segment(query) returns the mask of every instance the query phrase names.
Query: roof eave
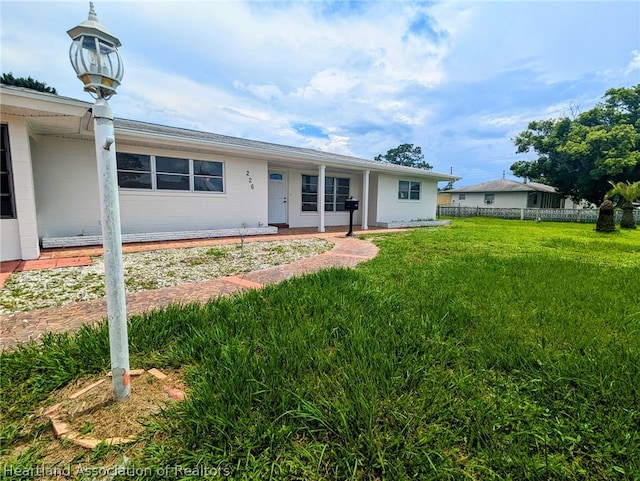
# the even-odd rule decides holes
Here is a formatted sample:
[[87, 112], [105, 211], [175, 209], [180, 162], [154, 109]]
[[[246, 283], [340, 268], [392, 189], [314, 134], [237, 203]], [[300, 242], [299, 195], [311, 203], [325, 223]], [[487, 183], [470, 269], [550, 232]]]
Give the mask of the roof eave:
[[82, 116], [93, 104], [88, 102], [61, 96], [54, 94], [37, 91], [21, 87], [2, 85], [0, 88], [2, 96], [2, 105], [19, 108], [25, 108], [25, 100], [30, 101], [36, 109], [51, 113]]
[[185, 147], [204, 148], [236, 155], [250, 153], [267, 160], [278, 160], [303, 161], [314, 166], [325, 165], [329, 167], [342, 168], [346, 167], [381, 172], [401, 173], [414, 176], [429, 178], [438, 181], [457, 181], [461, 177], [409, 167], [383, 163], [345, 156], [339, 161], [333, 160], [325, 156], [337, 156], [337, 154], [307, 149], [298, 149], [294, 151], [289, 151], [289, 146], [274, 144], [269, 144], [270, 150], [264, 148], [265, 143], [255, 141], [256, 145], [237, 145], [227, 142], [210, 139], [198, 139], [185, 136], [178, 136], [168, 133], [151, 132], [116, 125], [116, 132], [118, 140], [126, 140], [145, 139], [152, 140], [169, 145], [179, 145]]

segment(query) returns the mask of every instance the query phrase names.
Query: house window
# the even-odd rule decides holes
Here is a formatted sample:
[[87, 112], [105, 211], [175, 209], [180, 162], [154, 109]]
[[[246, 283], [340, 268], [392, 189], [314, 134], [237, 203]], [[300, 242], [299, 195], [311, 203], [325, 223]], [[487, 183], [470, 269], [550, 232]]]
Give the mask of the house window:
[[8, 127], [6, 124], [0, 124], [1, 129], [0, 134], [1, 138], [0, 147], [1, 164], [0, 169], [0, 196], [1, 218], [6, 219], [15, 218], [15, 212], [13, 182], [11, 170], [11, 160], [9, 144]]
[[487, 204], [493, 204], [495, 199], [495, 194], [485, 194], [484, 197], [484, 203]]
[[200, 192], [224, 192], [223, 171], [223, 162], [208, 161], [117, 152], [118, 183], [120, 188], [127, 188], [157, 190], [170, 190]]
[[223, 164], [220, 162], [193, 160], [194, 184], [194, 190], [198, 191], [223, 192]]
[[318, 176], [302, 175], [302, 211], [317, 211]]
[[466, 194], [459, 194], [458, 199], [460, 201], [466, 200]]
[[[325, 211], [333, 212], [336, 211], [344, 211], [344, 201], [349, 198], [350, 178], [325, 177], [324, 207]], [[302, 175], [302, 202], [301, 206], [303, 212], [316, 212], [318, 209], [318, 176]]]
[[327, 177], [325, 180], [325, 211], [345, 211], [344, 203], [349, 197], [350, 178], [343, 178]]
[[399, 181], [398, 199], [405, 200], [420, 200], [420, 182], [403, 181]]
[[156, 188], [159, 190], [175, 190], [190, 191], [189, 159], [175, 158], [158, 156], [155, 158], [156, 164]]
[[124, 153], [117, 152], [118, 186], [123, 188], [152, 189], [152, 184], [151, 159], [149, 155], [144, 155]]

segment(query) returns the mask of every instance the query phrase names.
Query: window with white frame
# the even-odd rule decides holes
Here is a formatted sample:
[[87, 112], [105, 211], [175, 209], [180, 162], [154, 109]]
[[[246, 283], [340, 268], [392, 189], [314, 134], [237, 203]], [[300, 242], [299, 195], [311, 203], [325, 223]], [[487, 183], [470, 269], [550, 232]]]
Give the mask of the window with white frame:
[[116, 156], [117, 160], [117, 166], [118, 184], [120, 188], [152, 189], [152, 178], [151, 157], [148, 155], [134, 154], [117, 152]]
[[190, 191], [190, 162], [188, 159], [157, 156], [155, 157], [156, 177], [156, 186], [157, 190], [173, 190]]
[[318, 183], [318, 176], [302, 175], [302, 195], [301, 210], [304, 212], [313, 211], [317, 211]]
[[195, 191], [224, 192], [223, 173], [223, 162], [218, 162], [197, 160], [193, 160], [194, 188]]
[[193, 192], [224, 192], [223, 162], [198, 160], [141, 154], [117, 152], [118, 183], [120, 188], [159, 190], [169, 190]]
[[344, 202], [349, 198], [350, 178], [325, 177], [325, 211], [331, 212], [334, 211], [345, 211]]
[[[345, 211], [344, 205], [344, 201], [349, 198], [350, 186], [350, 178], [329, 177], [325, 177], [324, 210], [328, 212], [334, 212]], [[304, 212], [318, 212], [318, 176], [308, 175], [302, 175], [302, 195], [301, 210]]]
[[398, 199], [403, 200], [420, 200], [420, 182], [406, 181], [400, 180], [398, 190]]
[[495, 194], [491, 193], [493, 194], [485, 194], [484, 196], [484, 200], [485, 204], [493, 204], [495, 200]]
[[458, 195], [458, 200], [461, 201], [466, 200], [466, 194], [462, 193]]

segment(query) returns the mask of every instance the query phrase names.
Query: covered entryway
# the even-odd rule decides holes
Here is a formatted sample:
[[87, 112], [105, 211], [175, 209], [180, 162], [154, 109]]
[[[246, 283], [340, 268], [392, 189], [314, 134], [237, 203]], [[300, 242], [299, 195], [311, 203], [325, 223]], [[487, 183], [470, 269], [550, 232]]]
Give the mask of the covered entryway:
[[268, 195], [268, 223], [274, 225], [283, 225], [287, 224], [287, 200], [286, 179], [286, 175], [284, 171], [273, 171], [269, 170]]

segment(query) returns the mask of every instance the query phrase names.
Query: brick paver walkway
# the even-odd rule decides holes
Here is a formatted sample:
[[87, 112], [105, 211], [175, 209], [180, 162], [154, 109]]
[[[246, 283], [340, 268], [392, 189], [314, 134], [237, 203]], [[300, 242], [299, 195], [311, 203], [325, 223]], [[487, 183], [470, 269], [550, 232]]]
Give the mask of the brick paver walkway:
[[[187, 283], [178, 286], [126, 294], [128, 316], [138, 314], [174, 303], [205, 302], [210, 299], [249, 289], [255, 289], [267, 284], [277, 283], [292, 277], [332, 267], [353, 267], [360, 262], [374, 257], [379, 249], [371, 242], [354, 237], [346, 237], [342, 228], [339, 233], [335, 231], [323, 233], [304, 231], [285, 230], [281, 235], [255, 238], [246, 238], [246, 243], [262, 240], [283, 240], [304, 237], [326, 238], [335, 244], [333, 249], [319, 255], [287, 264], [243, 274], [201, 282]], [[76, 329], [85, 324], [98, 322], [107, 317], [106, 299], [101, 299], [0, 316], [0, 349], [9, 348], [19, 343], [39, 339], [45, 332], [62, 332]], [[218, 243], [238, 243], [238, 238], [183, 241], [174, 243], [134, 244], [125, 246], [125, 251], [180, 247], [190, 247], [196, 245], [210, 245]], [[48, 259], [63, 258], [74, 258], [101, 254], [101, 248], [86, 248], [51, 251], [42, 256]], [[367, 233], [384, 232], [394, 232], [389, 229], [362, 231]]]

